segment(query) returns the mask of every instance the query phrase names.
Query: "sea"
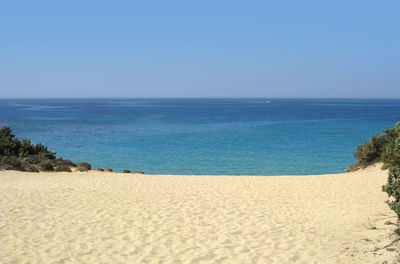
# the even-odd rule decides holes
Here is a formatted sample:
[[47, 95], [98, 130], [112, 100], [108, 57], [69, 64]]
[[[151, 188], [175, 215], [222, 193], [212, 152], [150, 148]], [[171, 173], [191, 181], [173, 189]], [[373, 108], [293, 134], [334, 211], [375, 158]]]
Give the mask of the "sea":
[[57, 152], [57, 156], [73, 160], [90, 162], [94, 168], [111, 168], [117, 172], [125, 169], [143, 171], [150, 174], [207, 175], [301, 175], [335, 173], [345, 172], [349, 164], [357, 162], [353, 155], [358, 145], [368, 140], [374, 134], [381, 134], [383, 129], [394, 127], [400, 119], [400, 99], [292, 99], [258, 98], [212, 99], [114, 99], [0, 99], [0, 122], [11, 127], [16, 137], [29, 139], [34, 143], [43, 143], [51, 150]]

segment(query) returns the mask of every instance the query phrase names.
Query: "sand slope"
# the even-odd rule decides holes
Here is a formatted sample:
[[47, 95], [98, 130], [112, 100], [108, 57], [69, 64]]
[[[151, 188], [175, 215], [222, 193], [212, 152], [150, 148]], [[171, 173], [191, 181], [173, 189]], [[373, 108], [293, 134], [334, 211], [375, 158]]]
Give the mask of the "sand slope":
[[389, 220], [395, 222], [396, 218], [384, 202], [386, 195], [380, 189], [387, 179], [387, 172], [374, 167], [358, 172], [334, 175], [278, 177], [219, 176], [176, 176], [132, 175], [100, 172], [48, 173], [29, 173], [0, 171], [0, 263], [100, 263], [383, 263], [393, 263], [398, 253], [390, 250], [399, 250], [398, 243], [382, 249], [395, 238], [390, 235], [395, 226], [383, 224]]

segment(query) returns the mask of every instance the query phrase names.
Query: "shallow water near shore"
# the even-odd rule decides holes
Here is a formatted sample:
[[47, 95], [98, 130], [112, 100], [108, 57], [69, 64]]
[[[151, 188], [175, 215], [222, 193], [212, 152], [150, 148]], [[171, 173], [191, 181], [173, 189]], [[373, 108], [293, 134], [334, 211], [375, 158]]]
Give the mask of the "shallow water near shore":
[[353, 154], [357, 146], [369, 139], [372, 134], [379, 133], [385, 128], [393, 127], [400, 118], [400, 100], [322, 99], [28, 99], [9, 99], [0, 101], [0, 121], [10, 126], [18, 138], [29, 138], [35, 143], [40, 142], [46, 145], [60, 156], [77, 161], [89, 161], [95, 167], [112, 168], [118, 171], [123, 169], [140, 170], [153, 174], [197, 174], [258, 175], [319, 174], [344, 172], [349, 164], [355, 161]]

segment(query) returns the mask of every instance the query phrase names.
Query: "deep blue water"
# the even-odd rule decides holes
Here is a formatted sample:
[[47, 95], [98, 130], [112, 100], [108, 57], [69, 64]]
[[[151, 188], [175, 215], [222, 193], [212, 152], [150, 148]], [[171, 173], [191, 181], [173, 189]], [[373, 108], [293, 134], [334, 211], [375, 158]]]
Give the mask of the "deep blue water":
[[313, 174], [345, 172], [348, 164], [355, 162], [353, 155], [357, 145], [369, 139], [372, 134], [379, 133], [385, 128], [393, 127], [400, 118], [400, 100], [308, 99], [272, 99], [270, 103], [265, 103], [267, 99], [48, 99], [16, 100], [0, 100], [0, 121], [12, 127], [15, 134], [21, 138], [29, 138], [35, 143], [42, 142], [60, 156], [77, 161], [89, 161], [95, 167], [112, 168], [118, 171], [123, 169], [140, 170], [154, 174], [205, 174], [256, 175]]

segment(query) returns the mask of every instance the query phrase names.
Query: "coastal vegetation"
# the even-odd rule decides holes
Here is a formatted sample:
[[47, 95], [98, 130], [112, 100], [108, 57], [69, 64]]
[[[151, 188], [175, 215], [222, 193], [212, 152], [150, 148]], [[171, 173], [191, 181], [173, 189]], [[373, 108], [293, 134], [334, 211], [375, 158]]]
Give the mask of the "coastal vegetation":
[[[357, 170], [379, 162], [383, 163], [384, 169], [389, 168], [387, 184], [382, 187], [383, 191], [387, 193], [390, 199], [386, 201], [389, 206], [397, 215], [400, 220], [400, 121], [393, 129], [384, 129], [384, 134], [372, 136], [369, 141], [357, 147], [357, 150], [354, 155], [359, 161], [356, 164], [349, 166], [349, 171]], [[396, 231], [400, 234], [400, 229]]]
[[[393, 199], [387, 201], [389, 206], [397, 215], [400, 220], [400, 123], [398, 123], [396, 127], [391, 130], [391, 140], [386, 144], [385, 149], [383, 156], [383, 160], [389, 168], [389, 173], [388, 180], [387, 184], [383, 186], [383, 190]], [[400, 230], [397, 231], [400, 233]]]
[[45, 146], [39, 143], [37, 144], [32, 144], [29, 139], [18, 140], [12, 132], [11, 128], [7, 126], [0, 127], [0, 169], [5, 170], [14, 170], [32, 172], [46, 171], [67, 172], [72, 172], [71, 168], [75, 168], [80, 171], [86, 171], [91, 169], [91, 165], [86, 162], [80, 162], [77, 164], [70, 160], [56, 157], [56, 152], [51, 151]]
[[[12, 132], [10, 127], [3, 125], [0, 129], [0, 170], [13, 170], [31, 172], [47, 171], [64, 172], [71, 172], [74, 170], [83, 172], [92, 170], [91, 164], [87, 162], [81, 162], [75, 163], [68, 159], [58, 158], [56, 156], [56, 152], [51, 151], [45, 146], [40, 143], [33, 145], [29, 139], [18, 140]], [[111, 168], [104, 169], [99, 167], [96, 171], [101, 171], [114, 172]], [[131, 170], [123, 170], [124, 173], [131, 173]], [[138, 174], [144, 174], [142, 171], [134, 171]]]
[[361, 145], [358, 146], [356, 151], [354, 155], [358, 160], [358, 162], [354, 164], [349, 166], [348, 172], [357, 170], [361, 168], [365, 168], [378, 162], [382, 162], [386, 164], [387, 162], [391, 160], [391, 155], [388, 148], [389, 144], [394, 140], [394, 132], [395, 128], [390, 129], [385, 129], [384, 134], [380, 135], [373, 135], [370, 140]]
[[91, 170], [91, 164], [87, 162], [78, 162], [78, 167], [82, 168], [84, 170]]

